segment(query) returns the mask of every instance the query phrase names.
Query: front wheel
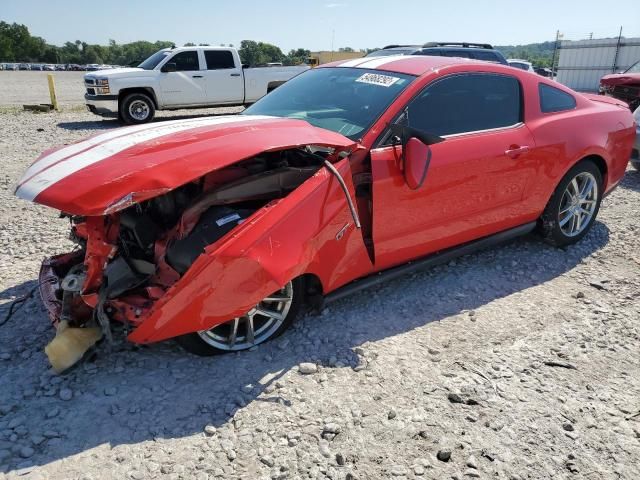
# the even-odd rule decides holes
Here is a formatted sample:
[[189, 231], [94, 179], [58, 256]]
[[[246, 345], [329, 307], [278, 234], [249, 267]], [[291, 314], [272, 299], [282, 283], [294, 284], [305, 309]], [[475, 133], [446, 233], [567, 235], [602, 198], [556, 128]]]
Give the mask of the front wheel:
[[119, 103], [119, 117], [127, 124], [141, 124], [149, 122], [154, 118], [155, 112], [155, 107], [152, 99], [147, 95], [140, 93], [133, 93], [124, 97]]
[[207, 356], [236, 351], [245, 350], [278, 336], [292, 323], [299, 312], [303, 303], [304, 287], [302, 278], [297, 278], [285, 284], [283, 288], [275, 292], [264, 299], [244, 315], [210, 329], [185, 335], [177, 338], [178, 343], [189, 352], [202, 356]]
[[556, 246], [564, 246], [576, 243], [583, 238], [592, 226], [598, 213], [603, 193], [602, 176], [597, 166], [591, 160], [584, 160], [572, 168], [560, 182], [548, 203], [540, 220], [543, 235], [548, 242]]

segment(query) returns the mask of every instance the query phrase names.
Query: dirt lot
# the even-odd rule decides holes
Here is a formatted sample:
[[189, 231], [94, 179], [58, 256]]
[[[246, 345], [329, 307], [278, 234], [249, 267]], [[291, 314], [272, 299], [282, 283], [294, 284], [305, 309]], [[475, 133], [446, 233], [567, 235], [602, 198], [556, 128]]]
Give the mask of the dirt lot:
[[[337, 303], [319, 315], [304, 317], [280, 339], [245, 353], [202, 359], [186, 354], [172, 342], [135, 349], [119, 340], [114, 350], [60, 378], [50, 373], [42, 347], [54, 336], [39, 301], [33, 298], [0, 330], [0, 473], [0, 479], [211, 479], [215, 478], [446, 479], [640, 479], [640, 240], [640, 173], [629, 170], [621, 186], [604, 203], [597, 224], [581, 243], [565, 250], [553, 249], [533, 236], [392, 282]], [[118, 124], [83, 113], [44, 114], [0, 113], [0, 320], [6, 314], [8, 302], [34, 288], [40, 259], [68, 248], [67, 223], [54, 212], [13, 198], [13, 185], [29, 163], [50, 146], [70, 142]], [[313, 373], [303, 374], [298, 365], [310, 362]]]
[[52, 73], [54, 76], [58, 101], [62, 107], [83, 106], [85, 90], [83, 84], [83, 77], [86, 72], [57, 72], [35, 71], [0, 71], [0, 106], [46, 103], [50, 103], [50, 99], [47, 78], [47, 74]]

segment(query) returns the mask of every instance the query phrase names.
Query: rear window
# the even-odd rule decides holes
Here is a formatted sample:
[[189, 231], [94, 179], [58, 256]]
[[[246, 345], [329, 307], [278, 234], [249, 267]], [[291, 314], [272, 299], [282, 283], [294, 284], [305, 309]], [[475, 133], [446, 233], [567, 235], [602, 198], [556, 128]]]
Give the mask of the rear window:
[[573, 96], [561, 90], [549, 85], [540, 83], [539, 85], [540, 107], [543, 113], [559, 112], [574, 109], [576, 106], [576, 101]]
[[204, 54], [208, 70], [226, 69], [235, 68], [234, 60], [231, 51], [219, 50], [205, 50]]

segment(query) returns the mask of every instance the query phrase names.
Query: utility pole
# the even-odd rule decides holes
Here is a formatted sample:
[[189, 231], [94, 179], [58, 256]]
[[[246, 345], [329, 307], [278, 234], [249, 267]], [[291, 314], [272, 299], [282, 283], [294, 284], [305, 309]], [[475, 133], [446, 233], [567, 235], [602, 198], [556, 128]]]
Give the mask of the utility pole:
[[618, 66], [617, 68], [617, 63], [620, 49], [621, 45], [622, 33], [622, 27], [621, 25], [620, 29], [617, 43], [611, 73], [616, 73]]
[[557, 51], [559, 47], [559, 40], [561, 37], [560, 31], [558, 30], [557, 29], [553, 54], [552, 59], [551, 67], [552, 75], [552, 79], [553, 79], [556, 72], [555, 67], [555, 66]]
[[335, 34], [335, 29], [332, 29], [331, 49], [331, 61], [333, 61], [334, 44]]

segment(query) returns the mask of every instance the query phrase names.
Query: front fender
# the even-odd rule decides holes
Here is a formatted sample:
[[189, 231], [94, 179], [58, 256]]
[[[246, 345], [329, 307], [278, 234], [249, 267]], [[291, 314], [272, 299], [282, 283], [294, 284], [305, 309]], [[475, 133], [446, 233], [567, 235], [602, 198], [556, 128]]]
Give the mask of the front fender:
[[[344, 194], [336, 179], [323, 167], [311, 178], [286, 197], [261, 209], [245, 222], [208, 248], [194, 263], [184, 276], [156, 303], [140, 326], [128, 336], [134, 343], [149, 343], [201, 330], [206, 330], [245, 313], [267, 296], [282, 287], [290, 280], [306, 273], [312, 273], [320, 279], [325, 293], [372, 271], [373, 267], [366, 250], [361, 232], [354, 227]], [[343, 158], [336, 166], [347, 184], [350, 194], [355, 195], [348, 160]]]

